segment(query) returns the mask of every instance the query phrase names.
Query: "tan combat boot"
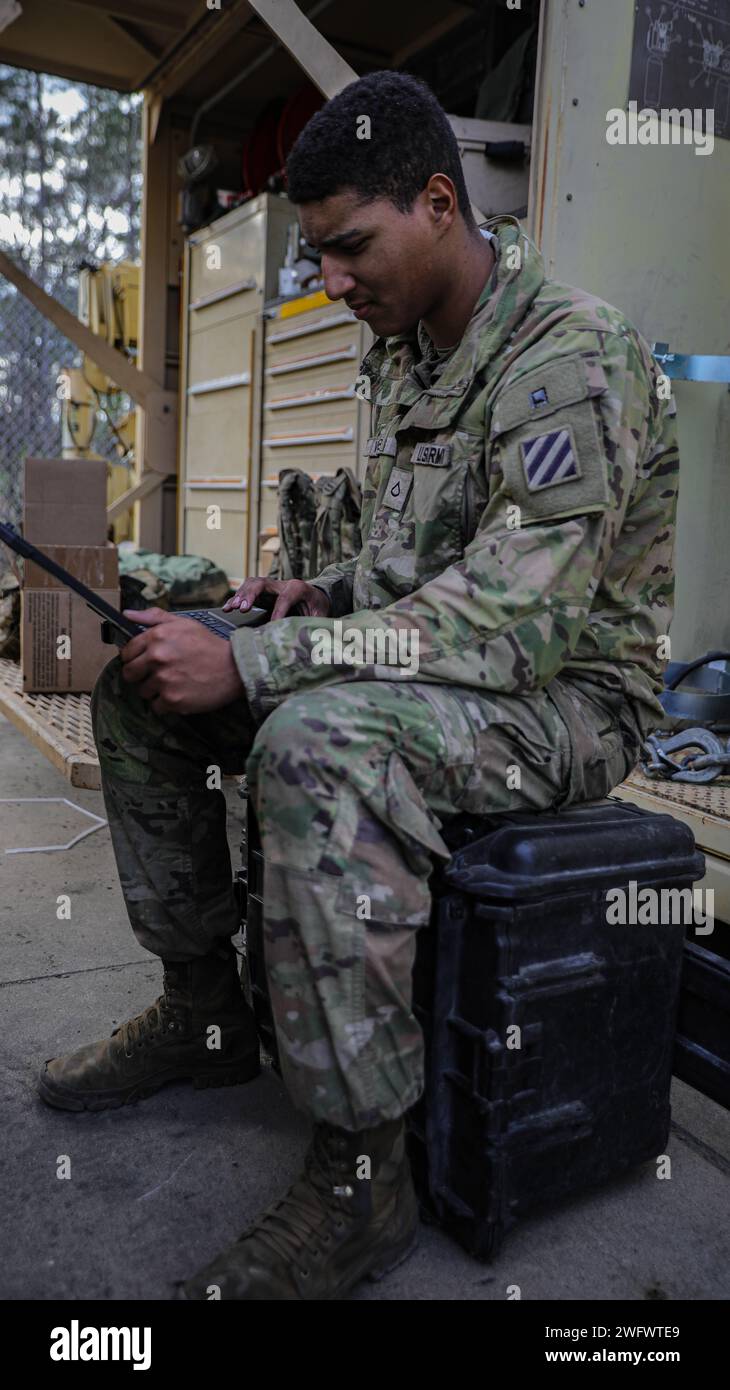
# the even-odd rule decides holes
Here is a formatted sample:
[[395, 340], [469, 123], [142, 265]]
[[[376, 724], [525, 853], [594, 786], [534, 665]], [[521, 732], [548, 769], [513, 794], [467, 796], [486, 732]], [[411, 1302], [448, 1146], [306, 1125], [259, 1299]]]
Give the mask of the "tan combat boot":
[[[254, 1018], [241, 990], [235, 950], [227, 939], [207, 955], [183, 962], [164, 961], [163, 994], [140, 1014], [114, 1030], [110, 1037], [44, 1064], [38, 1081], [41, 1098], [52, 1106], [77, 1111], [110, 1109], [149, 1096], [171, 1080], [190, 1079], [196, 1088], [237, 1084], [252, 1080], [260, 1070], [258, 1041]], [[219, 1047], [208, 1045], [219, 1038], [209, 1030], [213, 1024], [220, 1028]]]
[[[229, 1248], [181, 1287], [181, 1296], [188, 1299], [271, 1300], [335, 1300], [343, 1297], [365, 1276], [375, 1283], [407, 1258], [417, 1243], [418, 1209], [405, 1147], [405, 1122], [398, 1120], [354, 1133], [317, 1123], [302, 1173], [283, 1198], [271, 1205]], [[369, 1170], [370, 1177], [356, 1176]]]

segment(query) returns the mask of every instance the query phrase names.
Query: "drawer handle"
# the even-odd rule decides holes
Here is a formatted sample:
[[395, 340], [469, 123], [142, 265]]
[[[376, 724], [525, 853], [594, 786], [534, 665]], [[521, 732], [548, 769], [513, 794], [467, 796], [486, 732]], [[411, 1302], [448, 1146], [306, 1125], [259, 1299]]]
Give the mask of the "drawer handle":
[[325, 390], [319, 393], [299, 396], [284, 397], [265, 403], [265, 410], [278, 410], [300, 406], [309, 406], [336, 400], [351, 399], [355, 397], [354, 385], [346, 388], [329, 390]]
[[354, 346], [337, 350], [330, 353], [320, 354], [290, 360], [282, 364], [266, 368], [266, 375], [273, 376], [303, 369], [307, 367], [323, 365], [328, 363], [354, 359], [357, 355], [357, 350]]
[[249, 372], [244, 372], [239, 374], [199, 382], [187, 388], [187, 396], [193, 396], [229, 389], [250, 384], [251, 376]]
[[349, 426], [346, 430], [335, 432], [329, 432], [307, 435], [275, 436], [263, 439], [263, 444], [270, 448], [295, 446], [334, 442], [351, 442], [353, 438], [353, 428]]
[[219, 290], [214, 291], [195, 300], [189, 302], [188, 307], [190, 311], [199, 309], [233, 296], [243, 291], [257, 288], [257, 281], [252, 278], [247, 278]]
[[340, 313], [326, 319], [318, 320], [313, 323], [295, 328], [270, 334], [267, 339], [267, 343], [277, 343], [301, 337], [311, 333], [319, 332], [346, 323], [357, 323], [354, 313]]

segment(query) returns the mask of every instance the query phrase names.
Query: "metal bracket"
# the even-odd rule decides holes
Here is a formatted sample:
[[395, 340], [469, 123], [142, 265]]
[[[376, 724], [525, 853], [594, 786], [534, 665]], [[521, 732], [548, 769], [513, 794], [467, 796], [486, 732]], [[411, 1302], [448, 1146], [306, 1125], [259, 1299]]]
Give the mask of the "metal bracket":
[[670, 353], [668, 343], [653, 343], [652, 348], [653, 355], [663, 368], [665, 375], [671, 379], [721, 383], [730, 383], [730, 355], [705, 356]]

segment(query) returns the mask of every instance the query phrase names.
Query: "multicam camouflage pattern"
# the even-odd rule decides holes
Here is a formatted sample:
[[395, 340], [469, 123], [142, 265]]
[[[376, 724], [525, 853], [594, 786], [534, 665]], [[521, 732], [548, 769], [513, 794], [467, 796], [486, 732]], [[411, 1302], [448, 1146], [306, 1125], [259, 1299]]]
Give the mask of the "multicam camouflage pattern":
[[312, 579], [327, 565], [337, 563], [357, 555], [361, 547], [359, 526], [362, 500], [360, 485], [350, 469], [341, 467], [333, 475], [323, 474], [315, 483], [309, 475], [299, 469], [282, 469], [279, 474], [278, 503], [278, 528], [281, 544], [280, 551], [270, 569], [270, 577], [285, 580], [291, 578]]
[[[562, 688], [558, 680], [531, 696], [493, 696], [464, 688], [419, 684], [364, 682], [309, 692], [284, 701], [258, 730], [244, 700], [205, 717], [157, 716], [122, 678], [118, 658], [101, 673], [92, 704], [106, 806], [129, 918], [141, 945], [170, 960], [206, 953], [214, 939], [237, 930], [222, 792], [209, 787], [211, 767], [247, 773], [266, 860], [264, 904], [265, 956], [282, 1069], [294, 1102], [316, 1118], [353, 1130], [401, 1115], [419, 1097], [423, 1082], [423, 1040], [410, 1003], [416, 930], [429, 921], [429, 877], [432, 865], [450, 857], [440, 832], [444, 818], [456, 813], [555, 808], [567, 801], [601, 797], [626, 774], [632, 760], [625, 747], [637, 738], [617, 695], [599, 703]], [[573, 729], [580, 728], [580, 759], [572, 754], [565, 709]]]
[[165, 609], [181, 607], [218, 606], [230, 595], [230, 586], [225, 572], [207, 558], [193, 555], [168, 556], [144, 550], [138, 550], [132, 553], [121, 553], [119, 557], [120, 575], [139, 579], [144, 586], [140, 595], [144, 603], [136, 606], [159, 606]]
[[[497, 813], [523, 807], [539, 810], [604, 796], [632, 767], [643, 730], [659, 715], [656, 640], [672, 616], [672, 549], [678, 462], [671, 403], [660, 398], [659, 371], [642, 339], [618, 312], [589, 295], [546, 281], [540, 255], [512, 219], [501, 219], [498, 262], [458, 348], [450, 355], [435, 353], [424, 333], [377, 343], [364, 363], [373, 385], [374, 420], [365, 487], [359, 557], [330, 566], [316, 580], [333, 598], [332, 618], [285, 618], [263, 629], [238, 631], [231, 644], [248, 698], [208, 716], [157, 717], [109, 664], [93, 702], [105, 797], [129, 916], [141, 943], [160, 955], [194, 956], [237, 929], [221, 793], [209, 787], [209, 767], [247, 772], [266, 860], [264, 918], [266, 961], [284, 1075], [295, 1101], [317, 1119], [354, 1130], [400, 1115], [421, 1093], [423, 1041], [410, 1004], [415, 932], [429, 920], [429, 870], [449, 855], [440, 830], [454, 812]], [[394, 624], [419, 634], [419, 668], [313, 662], [314, 634], [352, 612], [346, 625], [364, 631]], [[531, 489], [530, 459], [560, 445], [564, 480]]]
[[[233, 639], [234, 652], [250, 703], [261, 717], [293, 693], [344, 681], [394, 679], [391, 666], [317, 665], [310, 660], [313, 631], [349, 613], [348, 628], [401, 627], [419, 632], [419, 671], [398, 677], [516, 694], [539, 690], [559, 672], [625, 692], [647, 728], [661, 718], [658, 636], [666, 634], [672, 613], [674, 528], [679, 465], [672, 398], [665, 399], [660, 369], [644, 340], [620, 312], [591, 295], [546, 279], [541, 255], [513, 218], [500, 218], [489, 224], [499, 237], [497, 264], [458, 347], [445, 359], [435, 353], [421, 324], [415, 334], [377, 341], [361, 368], [372, 382], [373, 421], [362, 507], [362, 548], [357, 559], [328, 567], [315, 580], [332, 597], [331, 619], [286, 619], [266, 629], [240, 631]], [[570, 442], [578, 475], [530, 490], [523, 446], [564, 430]]]

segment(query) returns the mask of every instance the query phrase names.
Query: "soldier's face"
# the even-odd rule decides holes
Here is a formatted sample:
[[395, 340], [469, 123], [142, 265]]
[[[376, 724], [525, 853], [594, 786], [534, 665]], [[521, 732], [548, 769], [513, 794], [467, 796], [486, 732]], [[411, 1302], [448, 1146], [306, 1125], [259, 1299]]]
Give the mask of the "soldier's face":
[[420, 195], [408, 213], [401, 213], [387, 198], [362, 203], [353, 192], [346, 191], [298, 208], [302, 233], [309, 243], [322, 251], [322, 270], [325, 291], [331, 300], [344, 299], [357, 317], [366, 320], [376, 335], [389, 336], [410, 331], [427, 312], [442, 291], [444, 258], [443, 245], [445, 227], [440, 222], [427, 194]]

